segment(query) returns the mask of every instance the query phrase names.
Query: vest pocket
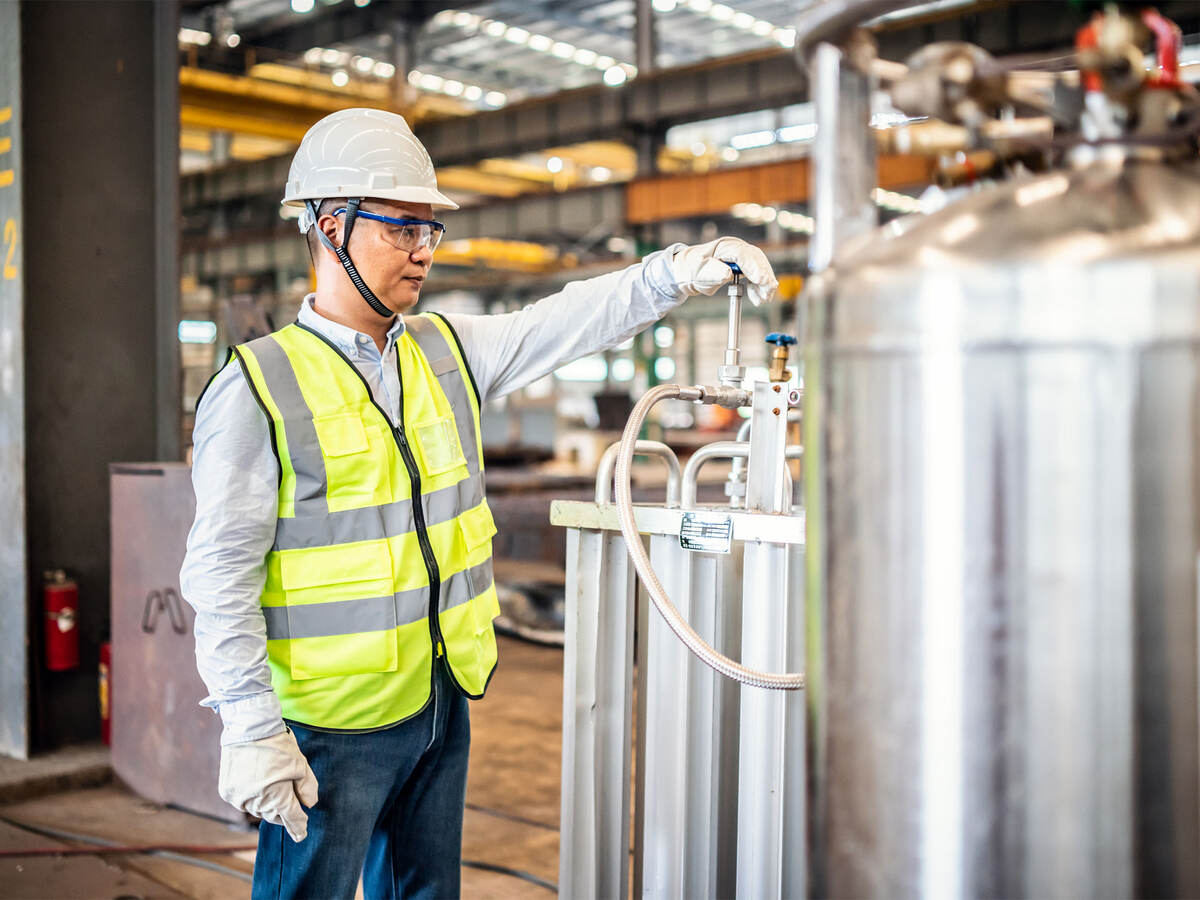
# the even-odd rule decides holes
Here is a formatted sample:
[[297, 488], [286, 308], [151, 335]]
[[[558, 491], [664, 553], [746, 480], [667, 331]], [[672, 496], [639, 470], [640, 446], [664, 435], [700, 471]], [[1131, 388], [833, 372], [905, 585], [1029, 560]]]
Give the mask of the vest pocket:
[[323, 678], [396, 671], [398, 666], [397, 636], [394, 626], [385, 631], [358, 634], [294, 639], [290, 651], [290, 668], [292, 680], [296, 681]]
[[397, 670], [398, 666], [397, 629], [391, 555], [386, 541], [373, 541], [281, 553], [279, 565], [286, 603], [289, 638], [289, 665], [292, 678], [297, 680]]
[[469, 558], [473, 555], [472, 552], [485, 544], [490, 544], [490, 540], [498, 531], [486, 499], [471, 509], [467, 510], [460, 515], [458, 520], [464, 543]]
[[358, 411], [313, 417], [313, 422], [323, 454], [326, 482], [326, 495], [330, 510], [335, 511], [389, 503], [394, 500], [390, 475], [391, 465], [389, 450], [391, 435], [381, 424], [364, 422]]
[[368, 441], [364, 425], [358, 413], [341, 413], [337, 414], [313, 417], [313, 422], [324, 456], [334, 458], [362, 452], [368, 450]]
[[456, 422], [453, 413], [415, 424], [414, 429], [417, 447], [421, 457], [422, 467], [427, 475], [438, 475], [467, 465], [459, 440]]

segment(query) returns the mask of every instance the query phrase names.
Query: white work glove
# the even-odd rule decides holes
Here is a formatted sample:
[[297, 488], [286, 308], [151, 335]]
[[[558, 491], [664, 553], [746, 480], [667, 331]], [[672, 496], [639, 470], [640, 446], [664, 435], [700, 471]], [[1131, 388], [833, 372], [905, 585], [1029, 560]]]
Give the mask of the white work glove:
[[253, 741], [222, 746], [218, 790], [222, 799], [244, 812], [285, 828], [295, 843], [306, 839], [308, 817], [302, 806], [312, 807], [318, 801], [318, 781], [289, 729], [279, 734]]
[[713, 295], [724, 284], [732, 279], [732, 271], [726, 262], [735, 262], [742, 271], [748, 297], [755, 306], [774, 300], [778, 290], [778, 282], [764, 252], [739, 238], [724, 237], [705, 244], [685, 247], [676, 251], [668, 263], [679, 288], [689, 294]]

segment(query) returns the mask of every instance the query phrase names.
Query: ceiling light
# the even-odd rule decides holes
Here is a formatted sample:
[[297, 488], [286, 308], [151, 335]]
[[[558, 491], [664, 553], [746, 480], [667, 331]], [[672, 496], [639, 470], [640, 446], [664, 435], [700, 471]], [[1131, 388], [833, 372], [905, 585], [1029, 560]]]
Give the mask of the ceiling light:
[[705, 155], [707, 151], [707, 145], [703, 142], [696, 142], [692, 144], [691, 149], [692, 154], [697, 157], [701, 157]]
[[185, 320], [180, 321], [177, 330], [178, 340], [183, 343], [213, 343], [217, 335], [217, 327], [214, 322], [206, 320]]
[[624, 237], [613, 235], [606, 242], [606, 248], [613, 253], [623, 253], [628, 247], [628, 242]]
[[516, 27], [509, 27], [504, 35], [505, 40], [515, 44], [525, 44], [530, 37], [530, 32], [524, 29]]
[[616, 60], [609, 56], [602, 56], [604, 55], [598, 57], [594, 63], [594, 67], [601, 71], [604, 71], [612, 67], [616, 64]]
[[772, 222], [776, 219], [778, 212], [774, 207], [767, 206], [762, 209], [759, 217], [765, 222]]
[[314, 47], [306, 51], [303, 58], [306, 64], [312, 65], [316, 65], [320, 63], [322, 58], [322, 48]]
[[445, 94], [456, 97], [462, 95], [464, 90], [464, 86], [462, 82], [455, 80], [446, 80], [443, 85], [442, 89]]
[[415, 69], [408, 72], [407, 79], [410, 84], [414, 86], [419, 86], [423, 75], [420, 71]]
[[464, 90], [463, 96], [467, 101], [476, 102], [482, 98], [483, 94], [482, 88], [475, 85], [467, 85]]
[[539, 34], [532, 34], [528, 41], [529, 48], [538, 52], [545, 52], [550, 51], [554, 43], [553, 39], [545, 35]]
[[677, 5], [676, 0], [653, 0], [652, 4], [654, 9], [659, 12], [666, 13], [672, 12]]
[[688, 4], [691, 9], [699, 13], [704, 14], [708, 13], [712, 9], [713, 5], [712, 0], [688, 0]]
[[295, 13], [304, 14], [312, 11], [315, 4], [315, 0], [291, 0], [291, 8]]
[[423, 74], [420, 79], [420, 87], [429, 91], [440, 91], [444, 83], [444, 79], [436, 74]]
[[465, 11], [457, 11], [453, 13], [452, 21], [455, 25], [461, 27], [466, 27], [477, 23], [477, 17], [470, 13]]
[[451, 24], [455, 15], [455, 10], [446, 9], [440, 11], [433, 17], [432, 24], [439, 26], [443, 26]]
[[[622, 357], [612, 361], [611, 370], [612, 379], [618, 382], [627, 382], [632, 380], [636, 371], [635, 363], [630, 359], [626, 357]], [[624, 251], [624, 243], [622, 239], [621, 249], [613, 250], [609, 246], [610, 252], [621, 253]]]
[[738, 151], [766, 146], [776, 142], [776, 133], [770, 129], [734, 135], [730, 140], [730, 146]]
[[795, 45], [796, 35], [795, 29], [789, 28], [778, 28], [773, 31], [773, 36], [780, 46], [787, 48], [791, 48]]
[[339, 62], [340, 54], [338, 50], [329, 48], [322, 51], [321, 56], [322, 63], [329, 65], [335, 65]]
[[190, 44], [200, 46], [205, 46], [209, 44], [211, 40], [211, 34], [207, 32], [200, 30], [183, 27], [179, 29], [178, 35], [178, 39], [180, 43]]
[[489, 106], [496, 108], [504, 106], [508, 100], [504, 93], [497, 91], [488, 91], [484, 97], [484, 102]]
[[721, 155], [722, 160], [729, 162], [735, 162], [739, 157], [739, 151], [732, 147], [727, 147], [722, 150]]
[[763, 211], [762, 206], [756, 203], [747, 203], [744, 208], [744, 214], [745, 218], [749, 218], [756, 219], [760, 217]]
[[345, 87], [349, 82], [349, 75], [343, 70], [336, 70], [331, 76], [331, 80], [334, 85], [338, 87]]
[[373, 72], [376, 77], [383, 78], [390, 78], [394, 76], [396, 70], [394, 65], [386, 62], [377, 62], [373, 68]]
[[660, 348], [666, 348], [673, 345], [675, 338], [675, 330], [669, 326], [661, 325], [654, 329], [653, 333], [653, 337], [655, 345]]
[[800, 124], [782, 127], [778, 131], [778, 140], [782, 142], [809, 141], [815, 138], [817, 131], [817, 125], [814, 123]]
[[486, 34], [493, 37], [502, 37], [507, 30], [507, 26], [502, 22], [492, 20], [485, 23], [483, 29]]
[[598, 56], [598, 54], [590, 50], [581, 48], [577, 50], [572, 57], [575, 62], [584, 66], [590, 66], [594, 64]]
[[225, 41], [228, 47], [233, 48], [238, 47], [241, 42], [241, 36], [235, 32], [228, 35]]
[[622, 68], [628, 78], [635, 78], [638, 73], [637, 67], [628, 63], [620, 63], [620, 68]]
[[732, 23], [734, 27], [744, 30], [749, 30], [754, 27], [757, 21], [755, 17], [745, 12], [737, 12], [732, 19]]
[[369, 57], [359, 57], [354, 60], [354, 65], [356, 69], [364, 74], [370, 73], [373, 69], [376, 61]]
[[372, 0], [354, 0], [355, 6], [359, 8], [364, 8], [370, 4]]
[[771, 23], [765, 20], [757, 20], [752, 27], [752, 33], [760, 37], [767, 37], [771, 35], [775, 26]]
[[788, 228], [792, 225], [793, 214], [787, 210], [778, 211], [777, 220], [781, 227]]
[[591, 168], [590, 175], [593, 180], [599, 182], [606, 182], [610, 180], [612, 176], [612, 172], [609, 168], [601, 166]]
[[561, 59], [568, 60], [572, 58], [576, 50], [574, 46], [568, 43], [559, 41], [553, 44], [551, 51], [552, 55]]
[[708, 13], [711, 18], [719, 22], [727, 22], [734, 18], [735, 12], [732, 8], [724, 4], [718, 3], [712, 6]]
[[562, 159], [557, 156], [552, 156], [547, 159], [546, 164], [548, 171], [554, 174], [558, 174], [562, 171], [564, 164]]
[[605, 84], [613, 87], [621, 85], [628, 79], [625, 70], [620, 66], [615, 65], [605, 70], [603, 78]]

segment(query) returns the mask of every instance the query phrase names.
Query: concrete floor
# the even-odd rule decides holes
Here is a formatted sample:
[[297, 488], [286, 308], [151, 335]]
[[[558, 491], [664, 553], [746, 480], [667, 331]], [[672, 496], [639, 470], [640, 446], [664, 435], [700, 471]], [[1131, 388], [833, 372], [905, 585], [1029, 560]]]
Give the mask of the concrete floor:
[[[500, 638], [500, 666], [485, 700], [472, 705], [473, 741], [464, 830], [463, 858], [523, 870], [552, 882], [557, 881], [561, 723], [562, 651]], [[253, 849], [196, 856], [242, 874], [242, 878], [157, 856], [138, 854], [0, 857], [0, 898], [196, 898], [202, 900], [248, 898]], [[0, 806], [0, 816], [24, 823], [96, 837], [126, 845], [181, 844], [226, 848], [253, 848], [256, 832], [143, 801], [117, 784], [66, 791]], [[551, 891], [511, 876], [464, 866], [463, 896], [477, 898], [516, 898], [551, 896]], [[0, 851], [73, 846], [69, 841], [48, 838], [0, 823]]]

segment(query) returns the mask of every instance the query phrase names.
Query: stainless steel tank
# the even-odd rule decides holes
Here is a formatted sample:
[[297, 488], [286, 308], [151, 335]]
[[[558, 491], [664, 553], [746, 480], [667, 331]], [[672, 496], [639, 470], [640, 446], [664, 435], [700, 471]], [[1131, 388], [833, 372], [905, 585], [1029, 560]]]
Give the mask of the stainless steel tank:
[[810, 289], [806, 353], [806, 504], [808, 513], [811, 894], [838, 897], [1200, 896], [1200, 742], [1197, 595], [1200, 524], [1200, 166], [1129, 162], [1101, 163], [984, 189], [933, 215], [884, 229], [846, 248]]

